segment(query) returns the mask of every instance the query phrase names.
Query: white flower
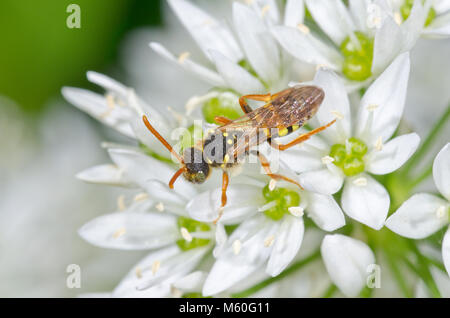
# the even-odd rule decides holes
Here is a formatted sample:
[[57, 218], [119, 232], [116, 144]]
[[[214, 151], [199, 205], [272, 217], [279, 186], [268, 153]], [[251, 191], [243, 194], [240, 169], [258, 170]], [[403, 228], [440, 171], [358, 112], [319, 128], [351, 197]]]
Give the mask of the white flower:
[[407, 28], [411, 31], [428, 38], [446, 38], [450, 36], [450, 3], [446, 0], [428, 0], [424, 1], [420, 0], [388, 0], [392, 16], [401, 27], [405, 24]]
[[[267, 184], [268, 178], [263, 176], [264, 184], [231, 184], [227, 191], [229, 204], [225, 207], [221, 223], [226, 224], [240, 223], [227, 240], [224, 232], [222, 241], [227, 241], [216, 254], [217, 260], [213, 266], [205, 283], [203, 292], [206, 296], [218, 293], [232, 286], [259, 269], [267, 262], [266, 271], [270, 276], [276, 276], [284, 270], [298, 253], [303, 238], [304, 230], [303, 216], [305, 212], [322, 230], [333, 231], [345, 225], [344, 215], [332, 196], [315, 193], [301, 190], [297, 187], [283, 182], [277, 182], [276, 187], [271, 190], [271, 186]], [[219, 198], [220, 189], [214, 189], [203, 193], [193, 199], [187, 206], [188, 211], [193, 218], [203, 221], [210, 221], [215, 218], [220, 202]], [[296, 174], [284, 171], [283, 175], [291, 176]]]
[[[443, 227], [449, 224], [450, 210], [450, 142], [438, 153], [433, 164], [433, 176], [435, 184], [437, 188], [443, 197], [443, 199], [438, 196], [426, 193], [419, 193], [414, 195], [402, 204], [398, 210], [386, 220], [386, 226], [394, 232], [405, 237], [416, 239], [422, 239], [434, 233]], [[442, 244], [442, 252], [444, 263], [448, 272], [450, 273], [450, 228], [445, 234]]]
[[321, 37], [311, 31], [301, 23], [296, 26], [275, 26], [272, 30], [274, 37], [278, 40], [285, 50], [298, 59], [305, 62], [327, 68], [344, 75], [346, 87], [351, 90], [367, 85], [385, 70], [388, 66], [398, 55], [411, 49], [415, 43], [417, 36], [410, 29], [414, 26], [410, 23], [401, 28], [388, 13], [387, 7], [375, 4], [379, 1], [350, 0], [347, 8], [341, 0], [306, 0], [307, 6], [314, 20], [339, 50]]
[[322, 242], [321, 251], [323, 260], [331, 279], [344, 294], [349, 297], [355, 297], [365, 285], [367, 280], [367, 267], [375, 262], [375, 256], [369, 247], [364, 243], [358, 240], [339, 234], [333, 235], [326, 235]]
[[173, 190], [166, 185], [167, 181], [175, 171], [171, 166], [145, 154], [136, 149], [115, 147], [109, 149], [110, 156], [123, 177], [120, 181], [125, 185], [129, 185], [123, 180], [127, 180], [141, 191], [135, 196], [131, 205], [127, 208], [123, 200], [119, 205], [119, 210], [124, 210], [98, 217], [90, 221], [80, 229], [79, 234], [90, 243], [100, 247], [127, 250], [154, 250], [143, 260], [136, 265], [111, 294], [115, 297], [156, 297], [167, 296], [172, 287], [172, 283], [195, 270], [199, 263], [207, 253], [211, 251], [215, 241], [215, 231], [213, 225], [195, 221], [189, 218], [186, 212], [186, 204], [197, 192], [195, 186], [181, 178], [175, 185]]
[[[136, 95], [133, 89], [125, 86], [118, 82], [102, 74], [91, 71], [87, 73], [87, 78], [92, 82], [104, 88], [107, 92], [103, 95], [83, 89], [68, 87], [62, 88], [62, 93], [67, 100], [80, 109], [84, 111], [104, 124], [113, 128], [128, 137], [135, 139], [146, 146], [153, 152], [164, 157], [168, 157], [167, 149], [153, 136], [149, 133], [142, 120], [142, 115], [146, 114], [150, 122], [165, 139], [173, 141], [171, 134], [173, 130], [181, 126], [187, 126], [190, 121], [189, 117], [183, 116], [170, 111], [161, 112], [149, 105]], [[101, 171], [96, 170], [97, 173]]]
[[384, 187], [367, 173], [382, 175], [395, 171], [415, 152], [419, 142], [418, 134], [413, 133], [396, 137], [390, 140], [399, 122], [404, 106], [409, 70], [409, 54], [405, 53], [399, 56], [367, 90], [360, 102], [357, 115], [352, 118], [348, 99], [341, 80], [329, 70], [318, 70], [314, 83], [325, 90], [325, 99], [316, 116], [317, 122], [313, 126], [320, 126], [330, 122], [335, 116], [339, 119], [335, 124], [299, 147], [282, 152], [281, 157], [291, 168], [300, 173], [300, 184], [309, 190], [329, 194], [336, 193], [345, 183], [342, 195], [342, 206], [345, 213], [352, 218], [375, 229], [380, 229], [384, 224], [390, 204], [389, 195]]
[[[176, 64], [212, 86], [231, 89], [240, 94], [274, 92], [285, 88], [288, 82], [287, 76], [290, 70], [275, 40], [271, 36], [268, 25], [279, 23], [279, 12], [275, 1], [252, 1], [248, 6], [237, 2], [233, 3], [232, 17], [235, 36], [226, 23], [219, 21], [201, 9], [186, 0], [170, 0], [169, 4], [214, 68], [210, 68], [197, 63], [192, 60], [189, 52], [183, 52], [177, 57], [159, 43], [153, 42], [150, 45], [152, 49], [166, 59]], [[291, 1], [287, 3], [285, 19], [287, 25], [295, 24], [303, 19], [304, 10], [302, 1]]]

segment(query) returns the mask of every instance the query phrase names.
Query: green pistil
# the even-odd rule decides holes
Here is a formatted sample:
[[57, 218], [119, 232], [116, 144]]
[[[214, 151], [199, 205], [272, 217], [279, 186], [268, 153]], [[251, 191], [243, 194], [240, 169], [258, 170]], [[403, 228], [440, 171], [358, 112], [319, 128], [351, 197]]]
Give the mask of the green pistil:
[[[210, 226], [208, 224], [197, 221], [189, 218], [183, 217], [178, 217], [177, 224], [179, 229], [181, 232], [181, 228], [185, 228], [189, 233], [200, 232], [207, 232], [211, 230]], [[199, 238], [193, 237], [191, 241], [189, 242], [183, 238], [176, 241], [176, 245], [177, 244], [181, 250], [186, 251], [196, 248], [208, 245], [210, 243], [210, 239]]]
[[[403, 21], [407, 20], [411, 13], [412, 8], [414, 4], [414, 0], [405, 0], [400, 8], [400, 12], [403, 19]], [[436, 16], [436, 12], [434, 8], [432, 6], [429, 10], [424, 26], [428, 26], [432, 23]]]
[[191, 125], [183, 134], [181, 138], [181, 148], [180, 152], [183, 153], [183, 151], [187, 148], [193, 147], [197, 141], [202, 140], [203, 136], [203, 134], [202, 127], [194, 125]]
[[275, 188], [271, 192], [267, 184], [263, 189], [262, 193], [266, 200], [266, 204], [272, 204], [274, 205], [264, 211], [265, 215], [273, 220], [277, 221], [281, 219], [288, 211], [289, 207], [296, 207], [300, 205], [300, 195], [296, 192], [292, 190], [284, 188]]
[[255, 71], [251, 66], [247, 60], [245, 59], [243, 59], [239, 61], [238, 64], [239, 65], [249, 72], [251, 74], [256, 77], [258, 77], [258, 76]]
[[349, 176], [353, 176], [360, 173], [364, 171], [364, 162], [363, 158], [366, 153], [368, 149], [366, 145], [360, 140], [352, 137], [347, 140], [345, 145], [341, 144], [336, 144], [331, 147], [329, 155], [331, 157], [334, 159], [333, 163], [342, 169], [345, 175]]
[[226, 117], [226, 118], [234, 120], [243, 115], [237, 103], [237, 99], [228, 98], [220, 95], [211, 99], [204, 103], [202, 110], [205, 120], [209, 123], [220, 124], [214, 120], [217, 115], [218, 116]]
[[340, 49], [344, 57], [343, 72], [346, 77], [352, 80], [358, 81], [362, 81], [368, 78], [372, 75], [371, 71], [373, 56], [373, 40], [361, 32], [357, 31], [354, 35], [358, 42], [357, 44], [349, 35], [341, 44]]

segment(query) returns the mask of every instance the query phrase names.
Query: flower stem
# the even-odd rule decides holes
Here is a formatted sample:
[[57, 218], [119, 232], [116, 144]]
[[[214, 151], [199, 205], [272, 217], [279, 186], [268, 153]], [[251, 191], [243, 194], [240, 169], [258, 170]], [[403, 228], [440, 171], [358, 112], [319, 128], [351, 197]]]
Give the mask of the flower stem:
[[402, 171], [403, 175], [408, 175], [413, 167], [419, 162], [420, 162], [423, 157], [427, 152], [432, 145], [434, 140], [439, 133], [445, 126], [450, 117], [450, 105], [448, 105], [446, 110], [432, 129], [422, 144], [405, 165]]
[[395, 258], [393, 258], [391, 252], [387, 250], [385, 250], [387, 258], [387, 260], [391, 269], [395, 279], [397, 280], [398, 285], [402, 291], [405, 296], [405, 297], [409, 298], [413, 297], [413, 295], [404, 278], [401, 271], [396, 262]]
[[332, 284], [331, 284], [325, 292], [322, 297], [323, 298], [331, 298], [333, 295], [337, 290], [337, 289], [336, 285]]
[[316, 259], [320, 257], [320, 250], [316, 251], [307, 257], [293, 264], [286, 269], [276, 277], [271, 277], [262, 281], [247, 289], [237, 293], [232, 294], [231, 297], [236, 298], [242, 298], [247, 297], [257, 292], [273, 283], [282, 279], [292, 273], [298, 270], [307, 264]]

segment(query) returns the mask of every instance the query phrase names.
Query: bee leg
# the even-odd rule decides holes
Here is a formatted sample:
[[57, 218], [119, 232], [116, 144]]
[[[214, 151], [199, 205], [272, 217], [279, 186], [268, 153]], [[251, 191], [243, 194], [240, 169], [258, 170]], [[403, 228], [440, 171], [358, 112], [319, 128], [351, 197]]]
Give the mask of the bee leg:
[[250, 95], [245, 95], [240, 97], [239, 99], [239, 103], [242, 109], [246, 114], [252, 112], [253, 110], [248, 104], [245, 100], [245, 99], [249, 99], [259, 101], [269, 102], [273, 98], [271, 94], [269, 92], [268, 94], [260, 95], [256, 94]]
[[281, 151], [283, 151], [307, 140], [312, 136], [324, 130], [336, 122], [335, 118], [334, 120], [327, 124], [323, 126], [317, 128], [307, 133], [301, 135], [297, 137], [297, 138], [286, 144], [281, 144], [273, 143], [273, 141], [269, 141], [269, 143], [272, 147]]
[[261, 164], [267, 175], [271, 178], [275, 180], [283, 180], [296, 185], [301, 189], [304, 190], [304, 189], [299, 183], [294, 180], [282, 175], [272, 173], [271, 169], [270, 168], [270, 164], [266, 157], [258, 151], [252, 151], [252, 153], [255, 153], [258, 157]]
[[229, 178], [227, 172], [223, 170], [222, 187], [221, 205], [219, 209], [219, 213], [218, 217], [212, 222], [215, 224], [219, 221], [223, 214], [225, 205], [226, 205], [227, 201], [227, 197], [226, 193], [228, 186], [229, 182]]
[[219, 116], [217, 116], [213, 119], [217, 122], [225, 125], [230, 123], [231, 122], [233, 121], [225, 117]]

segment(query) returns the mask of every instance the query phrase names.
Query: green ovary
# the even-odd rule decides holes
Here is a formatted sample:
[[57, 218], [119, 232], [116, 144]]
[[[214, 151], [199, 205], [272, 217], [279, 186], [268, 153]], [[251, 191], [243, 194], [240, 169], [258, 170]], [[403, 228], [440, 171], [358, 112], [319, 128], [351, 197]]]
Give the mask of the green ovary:
[[351, 80], [362, 81], [368, 78], [372, 75], [371, 71], [373, 56], [373, 40], [361, 32], [358, 31], [353, 34], [358, 43], [357, 43], [349, 36], [341, 43], [340, 50], [344, 57], [343, 70], [342, 70], [344, 75]]
[[276, 188], [270, 191], [268, 184], [263, 188], [262, 192], [267, 204], [275, 203], [273, 206], [264, 211], [264, 214], [271, 219], [277, 221], [283, 218], [283, 217], [288, 211], [289, 207], [296, 207], [300, 205], [300, 195], [296, 192], [292, 190], [284, 188]]
[[347, 140], [345, 145], [343, 144], [336, 144], [331, 147], [329, 155], [331, 157], [334, 159], [333, 163], [337, 166], [341, 168], [346, 176], [353, 176], [363, 172], [365, 167], [363, 158], [366, 153], [368, 149], [366, 145], [361, 140], [352, 137]]
[[[404, 21], [410, 16], [412, 8], [414, 4], [414, 0], [405, 0], [400, 8], [400, 12], [402, 17]], [[425, 27], [430, 25], [432, 23], [436, 16], [436, 12], [434, 8], [430, 7], [428, 14], [428, 15], [424, 24]]]
[[[208, 224], [197, 221], [189, 218], [183, 217], [178, 217], [177, 223], [179, 230], [184, 227], [189, 233], [200, 232], [208, 232], [212, 229]], [[210, 243], [210, 239], [196, 238], [195, 237], [189, 242], [184, 239], [180, 239], [175, 242], [181, 250], [186, 251], [199, 247], [205, 246]]]
[[203, 104], [202, 111], [205, 120], [209, 123], [220, 124], [214, 120], [216, 116], [220, 116], [225, 117], [232, 120], [239, 118], [242, 114], [236, 100], [228, 97], [219, 96], [212, 98]]
[[203, 134], [202, 127], [194, 125], [191, 125], [183, 134], [181, 138], [181, 148], [180, 152], [183, 153], [183, 151], [187, 148], [193, 147], [197, 141], [202, 140]]

